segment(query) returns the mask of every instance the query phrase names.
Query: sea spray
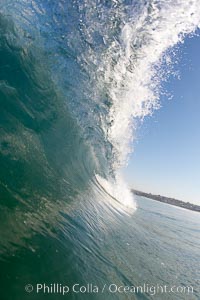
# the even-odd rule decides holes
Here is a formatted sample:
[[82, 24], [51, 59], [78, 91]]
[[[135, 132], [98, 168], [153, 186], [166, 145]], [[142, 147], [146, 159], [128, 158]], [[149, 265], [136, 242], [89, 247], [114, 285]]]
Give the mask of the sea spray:
[[[125, 160], [129, 151], [130, 140], [134, 137], [134, 122], [135, 118], [142, 118], [154, 109], [159, 107], [159, 88], [167, 73], [167, 68], [163, 72], [162, 63], [170, 65], [174, 58], [169, 58], [169, 50], [179, 43], [183, 42], [185, 35], [194, 32], [200, 24], [200, 9], [198, 1], [194, 0], [189, 2], [182, 0], [175, 1], [146, 1], [134, 2], [130, 5], [126, 5], [126, 1], [114, 1], [109, 10], [103, 14], [104, 5], [97, 4], [97, 10], [101, 11], [102, 20], [96, 19], [97, 24], [93, 30], [91, 29], [85, 34], [91, 35], [97, 32], [102, 36], [105, 44], [104, 49], [100, 55], [98, 51], [90, 51], [90, 57], [85, 54], [91, 64], [96, 64], [95, 77], [97, 83], [95, 87], [99, 88], [99, 95], [102, 95], [102, 90], [106, 90], [106, 94], [110, 103], [110, 108], [106, 118], [109, 125], [105, 126], [105, 134], [110, 143], [113, 145], [113, 162], [114, 168], [118, 168]], [[105, 26], [110, 23], [110, 19], [112, 19], [112, 24], [110, 29]], [[103, 23], [106, 29], [102, 31]]]
[[[104, 134], [103, 139], [106, 144], [106, 154], [109, 161], [110, 169], [115, 176], [117, 187], [123, 182], [116, 179], [120, 177], [120, 169], [126, 162], [131, 149], [132, 141], [136, 138], [137, 120], [144, 117], [160, 107], [159, 99], [161, 84], [170, 74], [174, 58], [173, 47], [184, 41], [185, 35], [193, 33], [200, 25], [200, 10], [198, 1], [194, 0], [189, 3], [183, 0], [171, 1], [133, 1], [130, 5], [125, 1], [114, 1], [108, 7], [104, 1], [83, 1], [80, 7], [81, 17], [81, 34], [89, 45], [78, 58], [81, 65], [90, 77], [89, 86], [87, 93], [88, 97], [93, 100], [93, 105], [98, 105], [100, 114], [98, 118], [98, 126], [103, 129]], [[88, 116], [92, 120], [94, 116]]]
[[[70, 202], [85, 190], [92, 183], [105, 190], [115, 198], [126, 198], [125, 203], [130, 202], [131, 194], [122, 182], [120, 171], [131, 150], [131, 143], [135, 136], [137, 120], [143, 118], [159, 106], [160, 85], [169, 73], [167, 66], [173, 64], [173, 55], [169, 56], [169, 50], [184, 40], [185, 35], [195, 32], [200, 22], [200, 8], [198, 0], [138, 1], [101, 1], [89, 0], [57, 1], [35, 0], [30, 2], [24, 1], [2, 0], [0, 8], [1, 34], [1, 64], [0, 75], [1, 109], [2, 113], [1, 124], [3, 131], [1, 138], [1, 160], [0, 187], [6, 212], [8, 201], [13, 209], [5, 214], [9, 219], [9, 214], [24, 216], [17, 205], [27, 205], [31, 211], [38, 212], [38, 203], [58, 200]], [[5, 236], [4, 241], [8, 240], [7, 235], [13, 236], [10, 231]], [[99, 178], [100, 186], [94, 179]]]
[[[131, 142], [136, 136], [137, 122], [158, 107], [161, 82], [170, 74], [173, 61], [173, 47], [184, 40], [185, 35], [194, 33], [199, 24], [200, 12], [199, 0], [166, 0], [162, 1], [106, 0], [1, 0], [0, 7], [0, 179], [0, 260], [2, 299], [24, 299], [36, 296], [36, 284], [58, 284], [58, 290], [64, 284], [71, 287], [77, 283], [81, 287], [87, 287], [88, 283], [101, 287], [120, 287], [137, 286], [145, 282], [162, 284], [166, 282], [173, 286], [186, 286], [192, 281], [194, 285], [194, 297], [198, 298], [198, 279], [199, 240], [198, 233], [199, 219], [194, 216], [192, 222], [188, 223], [189, 213], [169, 207], [163, 207], [140, 198], [139, 209], [132, 215], [135, 207], [131, 193], [121, 178], [120, 169], [127, 160]], [[108, 292], [104, 294], [86, 294], [86, 299], [119, 299], [124, 296]], [[151, 299], [150, 295], [137, 294], [133, 297]], [[69, 294], [70, 299], [79, 299], [80, 294]], [[178, 294], [179, 299], [185, 299], [185, 295]], [[45, 298], [41, 292], [38, 299]], [[51, 297], [61, 298], [56, 294]]]

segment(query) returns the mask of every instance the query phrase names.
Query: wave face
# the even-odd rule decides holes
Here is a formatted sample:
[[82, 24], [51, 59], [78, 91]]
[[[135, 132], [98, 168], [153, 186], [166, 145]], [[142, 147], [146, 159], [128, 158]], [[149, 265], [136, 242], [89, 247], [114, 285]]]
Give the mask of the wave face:
[[[96, 218], [100, 210], [105, 209], [107, 214], [112, 207], [113, 219], [117, 218], [113, 200], [123, 201], [134, 207], [132, 197], [125, 184], [120, 179], [119, 171], [125, 162], [130, 151], [130, 144], [135, 135], [136, 122], [159, 107], [160, 84], [170, 72], [173, 59], [172, 47], [183, 41], [186, 35], [195, 32], [200, 23], [200, 8], [198, 0], [187, 1], [183, 0], [146, 0], [142, 1], [124, 0], [107, 1], [89, 0], [43, 0], [23, 1], [1, 0], [0, 9], [0, 96], [1, 118], [0, 154], [1, 236], [1, 253], [4, 260], [18, 252], [33, 249], [32, 242], [42, 246], [44, 242], [43, 238], [47, 236], [60, 241], [65, 231], [70, 246], [75, 243], [69, 232], [74, 230], [81, 241], [78, 231], [80, 225], [74, 221], [74, 213], [77, 218], [81, 217], [84, 224]], [[103, 228], [102, 219], [90, 224], [92, 232], [97, 225]], [[124, 209], [119, 202], [118, 209]], [[87, 242], [82, 239], [82, 245]]]

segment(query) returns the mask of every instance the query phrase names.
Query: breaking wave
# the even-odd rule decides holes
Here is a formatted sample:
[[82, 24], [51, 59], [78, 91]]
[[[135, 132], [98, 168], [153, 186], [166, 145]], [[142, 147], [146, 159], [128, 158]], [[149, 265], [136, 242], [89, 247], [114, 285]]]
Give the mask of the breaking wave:
[[[183, 42], [186, 35], [193, 34], [200, 24], [200, 8], [198, 0], [145, 0], [141, 1], [127, 0], [63, 0], [55, 1], [49, 0], [19, 1], [1, 0], [0, 9], [0, 93], [1, 119], [0, 169], [1, 213], [6, 221], [2, 225], [2, 251], [15, 248], [23, 243], [22, 237], [29, 237], [30, 231], [48, 230], [48, 224], [57, 222], [56, 212], [66, 210], [66, 203], [71, 203], [76, 199], [82, 199], [84, 192], [93, 204], [100, 195], [107, 201], [110, 196], [118, 201], [135, 208], [131, 193], [121, 178], [120, 169], [126, 162], [131, 149], [130, 145], [135, 136], [137, 121], [143, 118], [159, 107], [159, 98], [161, 84], [171, 72], [175, 56], [173, 52], [174, 46]], [[12, 220], [21, 220], [27, 224], [28, 215], [32, 220], [24, 230]], [[88, 196], [88, 188], [93, 195]]]

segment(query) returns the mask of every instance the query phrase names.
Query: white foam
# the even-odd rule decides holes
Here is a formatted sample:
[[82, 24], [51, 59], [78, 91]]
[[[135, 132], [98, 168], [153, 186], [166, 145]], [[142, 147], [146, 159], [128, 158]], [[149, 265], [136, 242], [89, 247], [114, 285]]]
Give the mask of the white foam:
[[123, 204], [124, 207], [134, 210], [136, 209], [136, 204], [134, 200], [133, 194], [129, 189], [127, 185], [121, 176], [119, 174], [115, 180], [109, 179], [111, 180], [105, 180], [107, 179], [101, 177], [100, 175], [96, 174], [95, 176], [97, 181], [101, 186], [109, 195], [122, 204]]
[[[172, 59], [166, 55], [167, 50], [173, 47], [178, 43], [183, 41], [185, 35], [195, 31], [200, 24], [200, 6], [199, 0], [161, 0], [137, 1], [132, 5], [127, 6], [120, 1], [116, 1], [111, 8], [105, 8], [99, 4], [94, 8], [89, 0], [83, 2], [92, 9], [88, 10], [87, 16], [88, 28], [85, 35], [92, 44], [92, 38], [96, 32], [102, 35], [105, 46], [102, 50], [95, 49], [95, 52], [91, 49], [88, 54], [84, 58], [87, 63], [92, 65], [94, 70], [96, 98], [98, 89], [100, 95], [103, 89], [112, 104], [108, 115], [102, 123], [105, 133], [109, 142], [113, 145], [114, 163], [114, 168], [117, 169], [124, 163], [130, 150], [129, 146], [131, 141], [135, 136], [134, 120], [139, 117], [140, 118], [152, 113], [153, 110], [159, 107], [159, 90], [160, 84], [164, 78], [166, 72], [161, 69], [164, 56], [166, 64], [171, 64]], [[96, 18], [96, 12], [99, 12], [99, 18]], [[117, 34], [113, 34], [116, 30]], [[111, 124], [108, 129], [108, 124]]]

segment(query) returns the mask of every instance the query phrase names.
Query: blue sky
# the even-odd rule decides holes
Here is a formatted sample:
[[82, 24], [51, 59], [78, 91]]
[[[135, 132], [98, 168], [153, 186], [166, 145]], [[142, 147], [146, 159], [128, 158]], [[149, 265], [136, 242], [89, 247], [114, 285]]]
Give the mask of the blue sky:
[[131, 187], [144, 191], [169, 196], [186, 201], [192, 202], [200, 205], [200, 36], [196, 36], [191, 38], [186, 38], [184, 44], [180, 46], [180, 58], [176, 68], [180, 73], [180, 80], [176, 78], [170, 78], [164, 86], [165, 90], [169, 92], [173, 95], [173, 99], [169, 100], [166, 95], [161, 97], [161, 108], [154, 112], [153, 116], [146, 118], [138, 130], [137, 135], [137, 140], [134, 147], [134, 152], [130, 158], [129, 165], [124, 172], [125, 176]]

